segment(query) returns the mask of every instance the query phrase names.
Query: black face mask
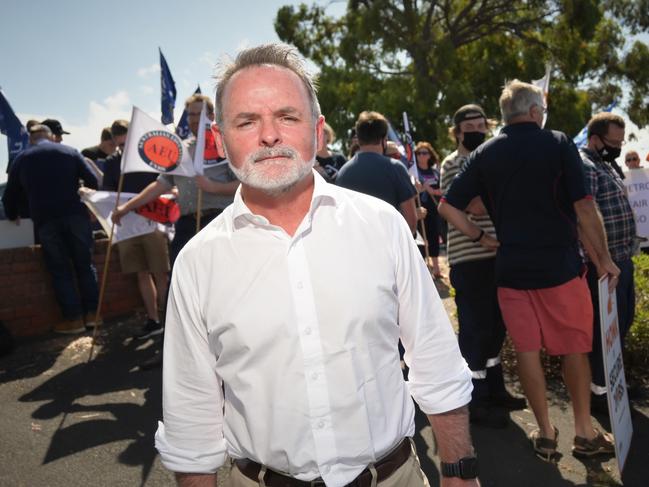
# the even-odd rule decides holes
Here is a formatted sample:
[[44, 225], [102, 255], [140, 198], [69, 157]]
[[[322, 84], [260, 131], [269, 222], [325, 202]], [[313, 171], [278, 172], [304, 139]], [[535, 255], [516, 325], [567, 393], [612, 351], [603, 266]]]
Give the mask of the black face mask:
[[462, 144], [467, 150], [472, 151], [474, 150], [483, 143], [486, 137], [486, 134], [481, 132], [474, 131], [472, 132], [464, 132], [464, 136]]
[[612, 163], [620, 156], [621, 152], [621, 148], [616, 147], [612, 147], [602, 141], [604, 145], [602, 148], [597, 150], [598, 153], [602, 158], [605, 161]]

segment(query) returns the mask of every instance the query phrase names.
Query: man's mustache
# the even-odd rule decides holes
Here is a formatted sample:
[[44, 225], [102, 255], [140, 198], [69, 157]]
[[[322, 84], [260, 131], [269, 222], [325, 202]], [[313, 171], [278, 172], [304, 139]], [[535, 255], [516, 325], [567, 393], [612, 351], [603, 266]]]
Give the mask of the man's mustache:
[[249, 160], [255, 163], [262, 161], [269, 158], [284, 157], [289, 158], [295, 160], [298, 156], [298, 152], [290, 148], [284, 147], [279, 147], [277, 148], [264, 148], [257, 151], [250, 156], [249, 155]]

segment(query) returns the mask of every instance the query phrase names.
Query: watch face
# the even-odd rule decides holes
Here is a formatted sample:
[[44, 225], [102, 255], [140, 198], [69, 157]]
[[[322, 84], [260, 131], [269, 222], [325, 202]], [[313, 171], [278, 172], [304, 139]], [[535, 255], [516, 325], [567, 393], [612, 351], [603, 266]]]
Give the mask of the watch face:
[[478, 466], [476, 457], [466, 457], [459, 460], [460, 472], [460, 478], [465, 479], [472, 479], [478, 477]]

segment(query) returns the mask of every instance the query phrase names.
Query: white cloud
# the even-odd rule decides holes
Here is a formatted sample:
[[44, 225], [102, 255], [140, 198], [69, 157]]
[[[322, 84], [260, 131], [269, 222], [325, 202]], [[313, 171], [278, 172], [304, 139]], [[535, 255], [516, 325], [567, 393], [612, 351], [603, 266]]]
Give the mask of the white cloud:
[[160, 72], [160, 65], [156, 63], [147, 67], [143, 67], [138, 69], [137, 72], [137, 76], [140, 77], [144, 78], [148, 77], [153, 74]]
[[148, 95], [152, 94], [154, 93], [154, 89], [152, 86], [148, 85], [141, 85], [140, 88], [140, 90], [143, 94]]
[[[119, 119], [130, 120], [132, 103], [129, 94], [125, 91], [119, 91], [100, 102], [92, 101], [89, 104], [86, 122], [80, 125], [74, 124], [63, 118], [58, 118], [65, 130], [71, 133], [63, 136], [63, 143], [74, 147], [80, 150], [84, 148], [98, 144], [100, 139], [101, 130], [105, 127], [110, 126], [114, 120]], [[30, 119], [43, 120], [50, 115], [44, 115], [17, 113], [18, 116], [23, 123]]]

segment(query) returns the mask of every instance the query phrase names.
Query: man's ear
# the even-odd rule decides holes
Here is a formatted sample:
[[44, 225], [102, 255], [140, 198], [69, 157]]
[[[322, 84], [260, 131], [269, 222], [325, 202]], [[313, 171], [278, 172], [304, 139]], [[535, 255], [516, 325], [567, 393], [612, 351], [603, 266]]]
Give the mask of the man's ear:
[[324, 128], [325, 122], [325, 117], [321, 114], [316, 121], [316, 152], [320, 150], [325, 142]]
[[223, 137], [220, 129], [216, 123], [212, 123], [210, 128], [214, 136], [216, 146], [219, 157], [223, 158], [227, 158], [227, 157], [223, 141]]

